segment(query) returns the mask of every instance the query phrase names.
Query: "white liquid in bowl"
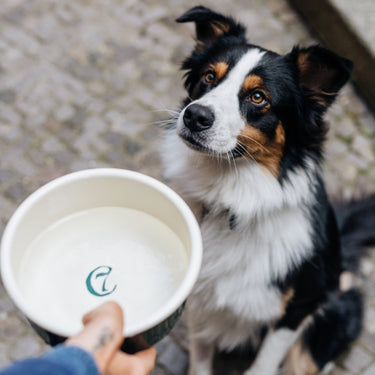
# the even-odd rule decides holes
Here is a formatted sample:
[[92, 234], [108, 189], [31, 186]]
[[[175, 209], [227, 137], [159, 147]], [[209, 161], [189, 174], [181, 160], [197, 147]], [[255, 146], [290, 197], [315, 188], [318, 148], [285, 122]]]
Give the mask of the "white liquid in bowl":
[[116, 207], [99, 207], [73, 214], [53, 223], [30, 244], [20, 262], [18, 278], [21, 291], [30, 306], [42, 316], [44, 321], [57, 323], [62, 326], [66, 325], [76, 331], [80, 329], [82, 315], [106, 300], [115, 300], [124, 308], [127, 331], [131, 330], [162, 307], [177, 289], [186, 273], [188, 260], [186, 250], [178, 236], [165, 224], [152, 216], [138, 210]]

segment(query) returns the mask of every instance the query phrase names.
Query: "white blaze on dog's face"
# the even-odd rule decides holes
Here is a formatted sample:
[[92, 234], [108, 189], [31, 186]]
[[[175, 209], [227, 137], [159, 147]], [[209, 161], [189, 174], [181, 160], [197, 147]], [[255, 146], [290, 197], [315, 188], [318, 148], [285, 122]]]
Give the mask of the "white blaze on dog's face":
[[[246, 45], [235, 48], [222, 49], [207, 61], [199, 62], [189, 74], [189, 91], [191, 102], [182, 110], [177, 123], [177, 132], [189, 147], [199, 152], [230, 160], [242, 158], [247, 161], [258, 163], [264, 169], [277, 176], [279, 172], [285, 139], [285, 132], [282, 121], [275, 110], [280, 99], [279, 89], [274, 89], [273, 81], [278, 78], [271, 76], [265, 72], [267, 66], [273, 67], [279, 60], [276, 55], [254, 46]], [[270, 83], [268, 88], [264, 82]]]
[[245, 53], [230, 71], [227, 73], [228, 68], [228, 64], [222, 62], [217, 64], [207, 71], [203, 79], [208, 81], [217, 79], [226, 73], [227, 75], [223, 81], [211, 90], [198, 99], [189, 104], [181, 113], [178, 120], [177, 127], [178, 134], [187, 141], [188, 145], [199, 150], [204, 151], [211, 152], [215, 154], [226, 154], [232, 152], [236, 148], [239, 135], [246, 126], [246, 121], [240, 111], [239, 95], [251, 70], [258, 64], [265, 52], [255, 48]]

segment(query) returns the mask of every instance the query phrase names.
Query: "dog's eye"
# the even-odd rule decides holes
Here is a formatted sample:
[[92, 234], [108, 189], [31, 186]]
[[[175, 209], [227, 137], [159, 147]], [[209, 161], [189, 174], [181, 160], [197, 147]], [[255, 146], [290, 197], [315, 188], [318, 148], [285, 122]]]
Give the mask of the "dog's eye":
[[266, 100], [265, 96], [262, 92], [258, 91], [255, 91], [255, 92], [251, 94], [250, 99], [254, 104], [259, 105], [264, 104]]
[[210, 83], [214, 82], [214, 81], [216, 77], [215, 72], [211, 70], [210, 70], [205, 73], [205, 77], [204, 78], [206, 83]]

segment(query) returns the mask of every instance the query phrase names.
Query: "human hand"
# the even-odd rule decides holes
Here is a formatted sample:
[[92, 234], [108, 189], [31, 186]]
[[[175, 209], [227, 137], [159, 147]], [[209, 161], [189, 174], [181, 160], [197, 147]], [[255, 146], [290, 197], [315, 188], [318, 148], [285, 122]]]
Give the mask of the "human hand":
[[84, 328], [80, 333], [66, 341], [66, 345], [74, 345], [80, 347], [90, 353], [93, 357], [100, 371], [104, 375], [145, 375], [150, 373], [154, 367], [156, 358], [156, 351], [154, 347], [138, 352], [132, 355], [122, 352], [119, 349], [123, 341], [123, 328], [124, 324], [123, 317], [123, 313], [121, 308], [116, 302], [106, 302], [83, 317]]

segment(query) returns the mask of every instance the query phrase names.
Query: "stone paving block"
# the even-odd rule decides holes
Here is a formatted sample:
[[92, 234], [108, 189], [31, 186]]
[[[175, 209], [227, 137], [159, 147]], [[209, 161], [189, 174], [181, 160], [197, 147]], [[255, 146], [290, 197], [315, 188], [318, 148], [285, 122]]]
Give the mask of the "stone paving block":
[[43, 142], [42, 149], [44, 151], [47, 153], [50, 153], [63, 150], [64, 149], [64, 145], [60, 142], [60, 140], [53, 136], [52, 136], [50, 137], [49, 137]]
[[22, 337], [25, 331], [25, 326], [20, 321], [16, 315], [12, 315], [8, 316], [5, 312], [0, 312], [0, 336], [3, 340], [8, 339], [12, 342], [18, 338]]
[[15, 306], [13, 302], [10, 300], [11, 299], [6, 297], [1, 299], [0, 300], [0, 312], [7, 315], [15, 310]]
[[20, 202], [26, 198], [29, 192], [28, 188], [20, 181], [18, 181], [4, 191], [4, 197], [14, 202], [19, 204]]
[[65, 167], [64, 166], [72, 164], [77, 158], [77, 153], [73, 152], [69, 150], [60, 150], [62, 151], [55, 152], [53, 156], [54, 164], [55, 162], [57, 166]]
[[0, 296], [1, 300], [2, 298], [7, 296], [6, 292], [2, 283], [0, 279]]
[[361, 375], [374, 375], [375, 373], [375, 363], [373, 364], [366, 369], [366, 370], [361, 373]]
[[14, 102], [16, 95], [14, 91], [7, 89], [0, 91], [0, 101], [4, 102], [6, 104], [11, 104]]
[[351, 375], [353, 374], [345, 370], [338, 367], [336, 367], [333, 371], [328, 374], [331, 375]]
[[5, 70], [6, 69], [10, 66], [14, 69], [21, 69], [24, 63], [24, 57], [25, 59], [24, 53], [23, 53], [19, 50], [13, 47], [10, 47], [2, 54], [2, 58], [0, 62], [0, 66]]
[[2, 36], [5, 40], [9, 42], [9, 44], [15, 46], [16, 48], [21, 49], [27, 53], [33, 55], [37, 53], [40, 47], [38, 41], [20, 28], [10, 26], [3, 30]]
[[336, 138], [331, 140], [331, 141], [327, 143], [327, 150], [326, 154], [327, 160], [334, 159], [347, 153], [348, 147], [347, 143], [346, 143], [339, 139]]
[[41, 346], [39, 340], [35, 338], [37, 337], [31, 336], [26, 336], [17, 342], [14, 346], [10, 352], [10, 357], [13, 361], [20, 360], [26, 358], [28, 358], [35, 357], [41, 353]]
[[370, 279], [371, 280], [365, 280], [363, 284], [363, 287], [365, 292], [368, 297], [373, 298], [375, 297], [375, 283], [374, 281]]
[[187, 369], [188, 363], [188, 357], [186, 352], [185, 352], [171, 340], [171, 341], [161, 354], [159, 354], [157, 362], [165, 368], [172, 374], [177, 375], [183, 375]]
[[65, 104], [63, 105], [55, 111], [55, 119], [60, 122], [64, 122], [72, 118], [75, 113], [75, 109], [71, 105]]
[[[351, 153], [346, 156], [347, 161], [348, 165], [350, 163], [351, 166], [357, 169], [357, 171], [361, 171], [368, 170], [368, 163], [364, 159], [357, 155], [353, 153]], [[345, 168], [341, 169], [346, 173]], [[354, 179], [355, 178], [351, 179], [354, 180]]]
[[138, 123], [134, 123], [129, 121], [127, 117], [122, 113], [118, 111], [112, 110], [105, 114], [105, 118], [109, 120], [110, 128], [111, 130], [119, 133], [123, 136], [131, 136], [139, 132], [140, 126]]
[[358, 134], [354, 139], [353, 144], [353, 150], [363, 157], [365, 160], [369, 162], [373, 162], [375, 158], [374, 157], [374, 146], [370, 139], [362, 135]]
[[0, 369], [2, 369], [5, 367], [6, 367], [12, 363], [8, 357], [7, 352], [7, 347], [3, 344], [0, 343]]
[[375, 303], [372, 299], [368, 298], [367, 301], [364, 319], [364, 324], [366, 328], [366, 332], [367, 331], [371, 334], [375, 334]]
[[[359, 338], [359, 343], [371, 353], [372, 353], [373, 356], [375, 352], [375, 339], [374, 335], [371, 335], [366, 332], [361, 336], [360, 340]], [[374, 356], [373, 359], [374, 360], [375, 360]]]
[[373, 359], [370, 353], [359, 346], [355, 345], [351, 350], [349, 354], [345, 359], [343, 362], [343, 366], [348, 370], [354, 373], [358, 373], [368, 366], [373, 360]]
[[4, 104], [0, 104], [0, 118], [4, 125], [11, 125], [16, 126], [20, 123], [21, 119], [21, 117], [19, 113], [18, 113], [12, 108]]

